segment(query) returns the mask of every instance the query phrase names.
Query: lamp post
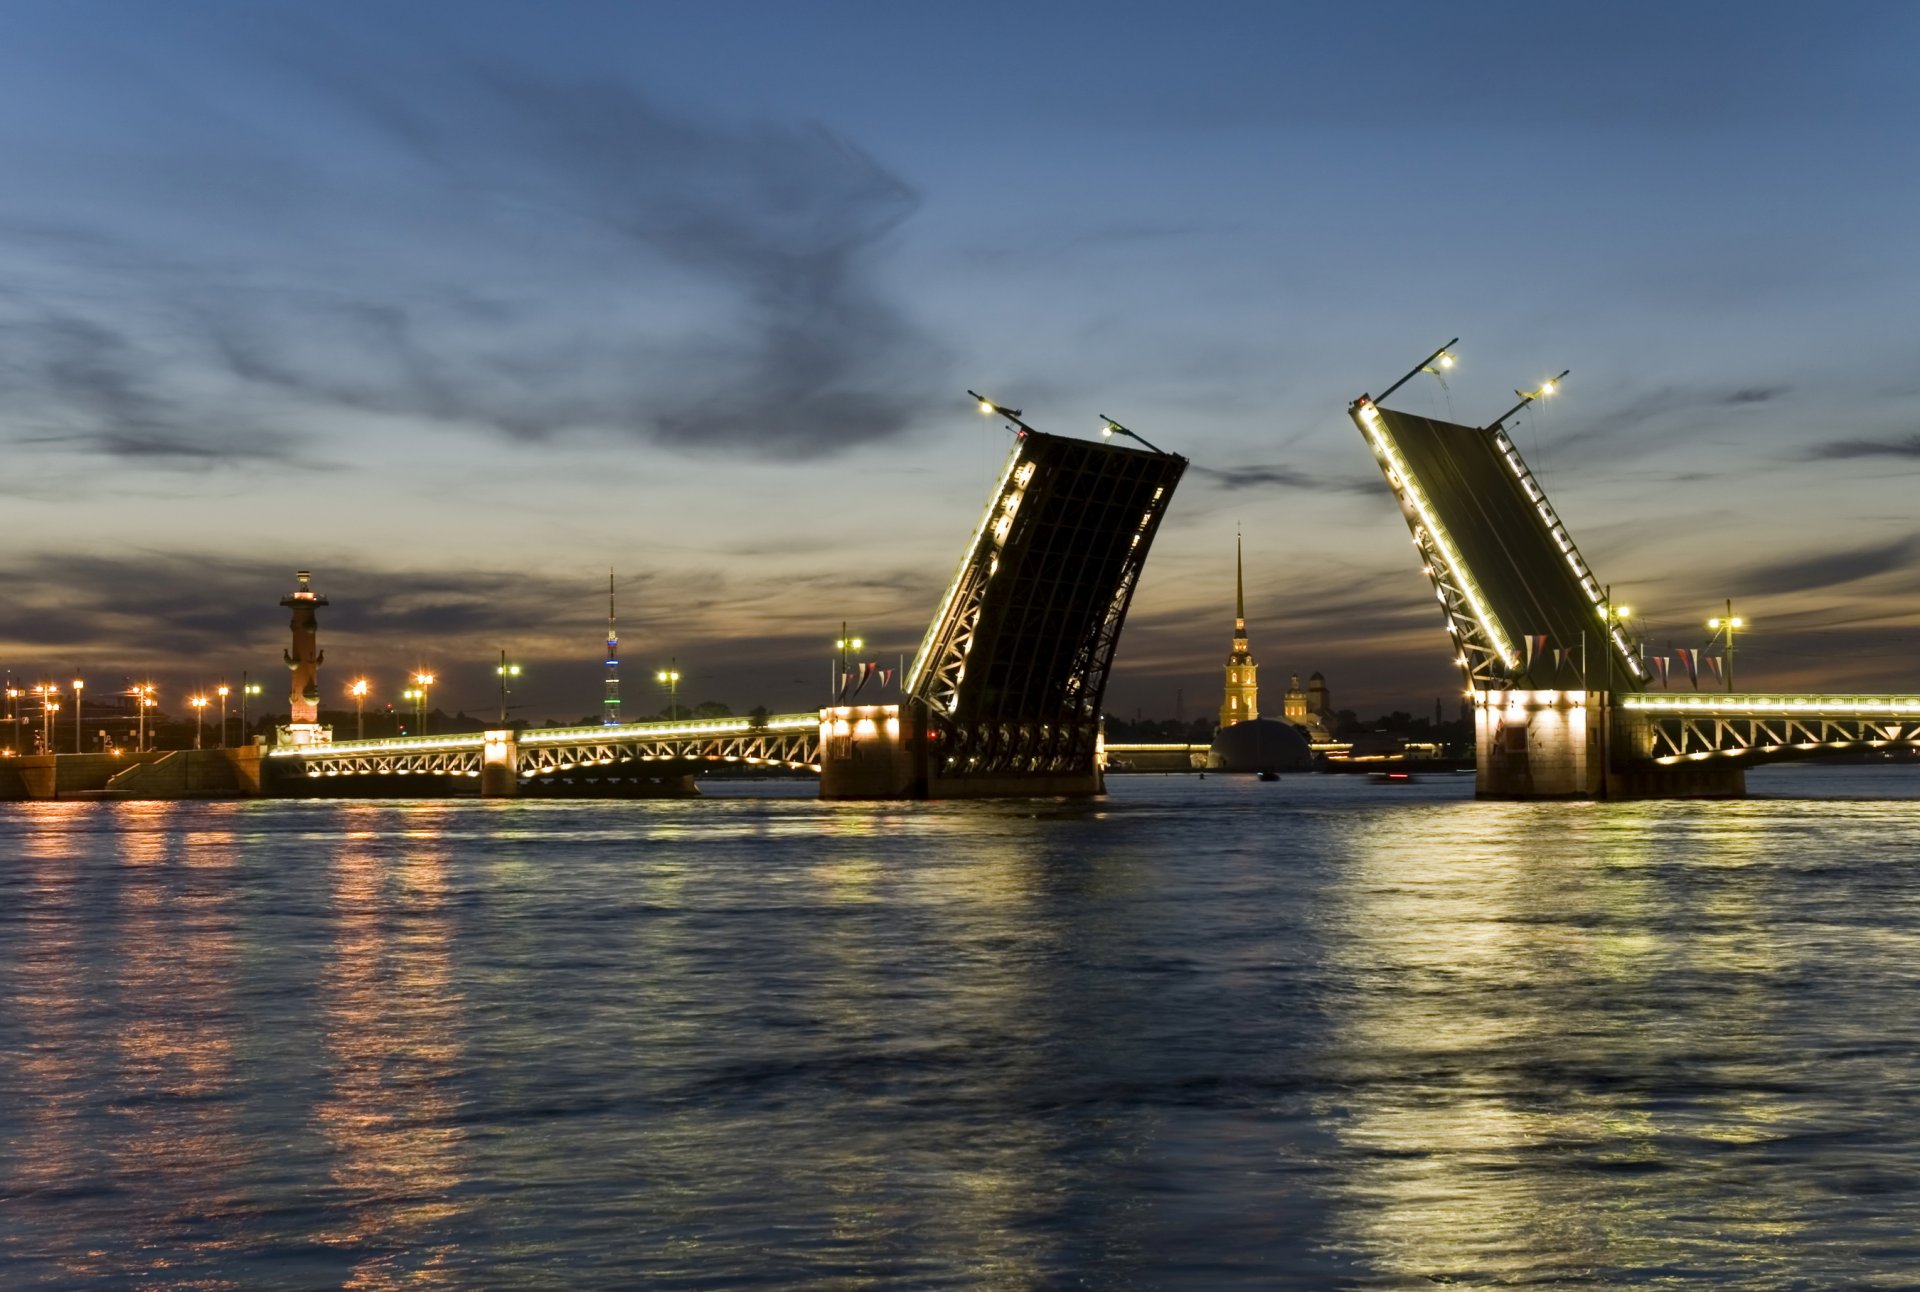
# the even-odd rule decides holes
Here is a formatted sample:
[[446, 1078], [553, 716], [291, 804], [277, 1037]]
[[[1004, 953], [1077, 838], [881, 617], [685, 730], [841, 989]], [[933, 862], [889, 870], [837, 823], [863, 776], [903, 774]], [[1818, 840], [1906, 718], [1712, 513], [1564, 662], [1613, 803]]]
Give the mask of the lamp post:
[[227, 701], [232, 689], [229, 684], [222, 683], [215, 689], [220, 701], [221, 714], [220, 719], [219, 747], [223, 749], [227, 747]]
[[203, 695], [197, 695], [189, 698], [189, 704], [194, 708], [196, 716], [196, 732], [194, 750], [200, 750], [203, 746], [203, 722], [205, 709], [208, 703], [207, 697]]
[[243, 671], [243, 681], [240, 689], [239, 718], [242, 727], [241, 736], [243, 741], [250, 739], [247, 713], [249, 697], [260, 695], [263, 689], [261, 685], [247, 680], [247, 673]]
[[1706, 625], [1711, 629], [1718, 631], [1723, 629], [1726, 635], [1725, 666], [1725, 682], [1727, 692], [1732, 693], [1734, 686], [1734, 668], [1735, 636], [1736, 630], [1746, 626], [1744, 619], [1734, 615], [1730, 599], [1725, 602], [1725, 616], [1710, 618]]
[[61, 706], [54, 697], [58, 695], [57, 689], [48, 684], [42, 691], [43, 725], [41, 743], [41, 752], [51, 755], [54, 751], [51, 740], [52, 716], [58, 712]]
[[677, 683], [681, 678], [681, 674], [674, 665], [678, 663], [676, 658], [670, 657], [670, 667], [657, 672], [656, 677], [657, 681], [668, 686], [670, 694], [669, 715], [670, 720], [678, 720], [677, 703]]
[[834, 642], [838, 652], [837, 663], [837, 671], [830, 687], [830, 703], [837, 703], [845, 698], [850, 652], [864, 648], [864, 639], [848, 635], [847, 623], [843, 620], [841, 636]]
[[19, 729], [18, 700], [22, 693], [19, 688], [8, 686], [5, 692], [8, 709], [8, 720], [10, 732], [9, 748], [16, 757], [19, 751]]
[[502, 729], [507, 725], [508, 711], [509, 679], [518, 677], [521, 673], [521, 666], [516, 663], [511, 664], [507, 661], [506, 653], [503, 648], [500, 652], [500, 661], [496, 670], [499, 686], [499, 722]]
[[147, 710], [158, 703], [154, 695], [155, 689], [151, 683], [135, 685], [132, 693], [136, 703], [138, 728], [136, 752], [144, 752], [146, 748], [146, 722]]
[[417, 688], [415, 692], [418, 715], [419, 735], [427, 735], [427, 716], [428, 690], [437, 680], [434, 674], [424, 671], [417, 671], [413, 678]]
[[353, 697], [356, 707], [356, 740], [364, 740], [364, 701], [370, 686], [365, 678], [355, 680], [349, 687], [349, 694]]
[[72, 684], [74, 697], [75, 744], [74, 753], [82, 753], [83, 733], [83, 693], [86, 685], [83, 679], [75, 678]]
[[[402, 691], [402, 698], [412, 703], [416, 714], [416, 729], [418, 726], [419, 701], [423, 693], [417, 688], [409, 688]], [[409, 734], [416, 735], [420, 734], [417, 729]]]

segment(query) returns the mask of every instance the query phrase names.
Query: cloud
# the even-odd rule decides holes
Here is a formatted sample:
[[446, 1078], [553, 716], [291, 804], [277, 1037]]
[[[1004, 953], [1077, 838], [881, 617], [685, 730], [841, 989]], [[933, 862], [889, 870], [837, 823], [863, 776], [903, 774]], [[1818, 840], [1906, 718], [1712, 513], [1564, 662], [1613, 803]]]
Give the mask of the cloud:
[[1851, 439], [1832, 441], [1810, 447], [1800, 456], [1803, 461], [1841, 460], [1876, 457], [1903, 459], [1920, 459], [1920, 433], [1886, 441]]
[[1835, 587], [1876, 576], [1909, 565], [1920, 548], [1920, 536], [1909, 536], [1891, 542], [1829, 553], [1810, 558], [1750, 568], [1741, 577], [1741, 585], [1769, 595]]
[[382, 63], [383, 54], [328, 45], [329, 64], [306, 69], [325, 92], [322, 113], [260, 113], [208, 127], [179, 165], [115, 170], [108, 204], [48, 185], [0, 222], [0, 259], [21, 270], [0, 297], [0, 390], [42, 439], [110, 455], [191, 461], [288, 455], [285, 437], [262, 436], [260, 426], [339, 426], [340, 411], [424, 422], [525, 442], [574, 433], [653, 442], [690, 454], [792, 459], [836, 453], [906, 433], [946, 385], [944, 353], [884, 282], [885, 257], [920, 200], [910, 183], [849, 141], [816, 124], [707, 118], [661, 104], [635, 87], [485, 69]]
[[[565, 294], [523, 302], [542, 317], [474, 337], [472, 320], [449, 321], [399, 301], [361, 302], [333, 312], [344, 340], [358, 333], [355, 357], [380, 356], [379, 381], [341, 379], [342, 365], [315, 365], [287, 333], [222, 330], [219, 345], [238, 376], [356, 405], [476, 422], [525, 438], [585, 427], [643, 436], [689, 451], [793, 458], [839, 451], [904, 432], [941, 379], [939, 350], [880, 284], [880, 259], [919, 200], [910, 184], [850, 142], [819, 125], [702, 120], [664, 106], [627, 84], [553, 81], [524, 73], [472, 68], [448, 75], [431, 94], [393, 96], [333, 79], [334, 91], [498, 237], [573, 246], [563, 271], [594, 284], [579, 301], [600, 300], [608, 287], [653, 308], [648, 318], [608, 319], [606, 328], [568, 315]], [[518, 367], [502, 382], [497, 362], [513, 340]]]
[[173, 356], [119, 327], [77, 314], [36, 310], [31, 304], [0, 320], [0, 390], [20, 431], [13, 440], [20, 445], [73, 447], [99, 455], [185, 469], [252, 460], [289, 461], [296, 456], [284, 437], [242, 425], [224, 406], [204, 406], [180, 392], [172, 382]]
[[1238, 467], [1214, 468], [1192, 463], [1188, 470], [1225, 491], [1273, 488], [1323, 492], [1356, 493], [1366, 495], [1385, 493], [1384, 485], [1376, 478], [1350, 477], [1321, 477], [1276, 464], [1250, 464]]

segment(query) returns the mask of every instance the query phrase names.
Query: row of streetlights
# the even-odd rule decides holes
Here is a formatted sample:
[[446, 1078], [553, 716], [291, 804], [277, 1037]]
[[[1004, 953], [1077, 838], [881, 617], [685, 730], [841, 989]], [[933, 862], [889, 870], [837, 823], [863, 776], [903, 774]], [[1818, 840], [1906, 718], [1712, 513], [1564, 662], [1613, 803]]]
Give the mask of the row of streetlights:
[[[1725, 690], [1730, 693], [1734, 690], [1734, 665], [1736, 633], [1750, 626], [1744, 618], [1735, 614], [1731, 600], [1726, 599], [1724, 615], [1709, 618], [1704, 625], [1714, 632], [1706, 644], [1710, 648], [1723, 632], [1726, 638], [1725, 659]], [[1628, 606], [1613, 606], [1609, 603], [1602, 613], [1608, 621], [1626, 621], [1632, 614]]]
[[[28, 688], [7, 687], [5, 693], [9, 709], [8, 720], [16, 735], [20, 721], [19, 702], [24, 699], [37, 699], [41, 707], [41, 748], [52, 753], [54, 717], [64, 706], [60, 698], [62, 691], [56, 683], [41, 683]], [[248, 698], [263, 693], [261, 685], [244, 681], [238, 688], [224, 682], [213, 688], [221, 709], [220, 745], [225, 748], [227, 737], [227, 705], [229, 697], [237, 694], [240, 698], [240, 721], [245, 731]], [[146, 749], [147, 710], [158, 706], [157, 689], [152, 683], [136, 683], [125, 693], [133, 700], [137, 727], [136, 749]], [[74, 753], [84, 751], [84, 696], [87, 685], [84, 679], [74, 678], [70, 685], [74, 718]], [[187, 698], [196, 715], [195, 749], [204, 745], [204, 712], [212, 702], [205, 693], [200, 693]]]

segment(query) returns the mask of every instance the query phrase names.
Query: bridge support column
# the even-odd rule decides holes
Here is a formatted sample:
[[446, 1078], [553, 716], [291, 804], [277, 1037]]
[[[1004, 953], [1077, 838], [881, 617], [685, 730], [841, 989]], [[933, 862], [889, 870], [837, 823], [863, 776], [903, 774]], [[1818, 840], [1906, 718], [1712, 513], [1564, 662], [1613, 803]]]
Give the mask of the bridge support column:
[[1482, 798], [1596, 798], [1604, 796], [1601, 718], [1603, 693], [1551, 690], [1523, 691], [1475, 691], [1476, 796]]
[[1651, 761], [1652, 727], [1647, 715], [1613, 708], [1607, 691], [1477, 691], [1474, 696], [1476, 737], [1476, 797], [1494, 799], [1584, 798], [1589, 799], [1723, 798], [1744, 796], [1744, 771], [1738, 767], [1697, 763], [1661, 765]]
[[900, 705], [835, 706], [821, 710], [819, 762], [821, 767], [821, 799], [918, 799], [927, 797], [924, 710], [911, 706], [904, 714]]
[[485, 731], [480, 781], [480, 795], [487, 798], [504, 798], [516, 796], [518, 788], [517, 741], [512, 730]]

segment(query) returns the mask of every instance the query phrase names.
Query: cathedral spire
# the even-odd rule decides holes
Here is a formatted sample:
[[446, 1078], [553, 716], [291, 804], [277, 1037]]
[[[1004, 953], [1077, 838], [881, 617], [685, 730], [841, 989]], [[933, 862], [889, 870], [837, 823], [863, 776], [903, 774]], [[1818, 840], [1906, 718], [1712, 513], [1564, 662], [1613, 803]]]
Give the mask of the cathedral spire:
[[1220, 711], [1219, 724], [1222, 728], [1257, 717], [1257, 665], [1251, 656], [1245, 618], [1243, 540], [1241, 535], [1236, 531], [1236, 614], [1232, 647], [1225, 668], [1225, 693]]
[[1244, 586], [1243, 570], [1242, 537], [1237, 530], [1236, 535], [1236, 632], [1244, 635], [1245, 627]]

